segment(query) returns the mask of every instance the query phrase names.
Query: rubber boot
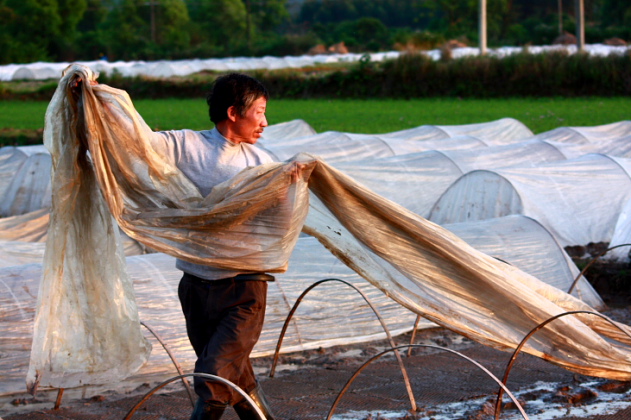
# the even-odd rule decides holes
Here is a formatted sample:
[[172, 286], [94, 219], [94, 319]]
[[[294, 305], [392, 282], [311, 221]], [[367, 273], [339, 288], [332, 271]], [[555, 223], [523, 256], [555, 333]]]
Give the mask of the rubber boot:
[[[275, 418], [259, 384], [257, 384], [255, 388], [251, 391], [248, 394], [264, 414], [266, 420], [275, 420]], [[248, 401], [244, 399], [233, 406], [240, 420], [261, 420], [259, 415], [256, 410], [252, 407]]]
[[192, 414], [189, 420], [219, 420], [221, 417], [227, 406], [227, 404], [222, 404], [211, 402], [206, 402], [199, 397], [196, 403]]

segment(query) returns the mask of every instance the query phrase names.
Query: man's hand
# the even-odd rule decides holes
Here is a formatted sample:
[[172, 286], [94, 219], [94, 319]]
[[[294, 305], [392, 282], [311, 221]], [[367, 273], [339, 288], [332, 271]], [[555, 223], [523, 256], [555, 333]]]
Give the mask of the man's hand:
[[294, 183], [298, 182], [298, 180], [302, 179], [302, 174], [307, 165], [305, 163], [297, 162], [293, 162], [293, 164], [291, 170], [292, 183]]
[[[83, 82], [83, 80], [81, 77], [77, 77], [77, 79], [76, 77], [72, 83], [71, 81], [70, 88], [74, 90], [78, 89]], [[93, 86], [98, 84], [99, 83], [95, 80], [90, 80], [89, 83]]]

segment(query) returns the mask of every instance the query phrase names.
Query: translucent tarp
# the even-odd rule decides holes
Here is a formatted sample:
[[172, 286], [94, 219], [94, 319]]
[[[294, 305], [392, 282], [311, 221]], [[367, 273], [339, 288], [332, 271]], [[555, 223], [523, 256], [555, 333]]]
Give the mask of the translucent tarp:
[[631, 135], [629, 135], [624, 137], [616, 138], [601, 142], [596, 144], [596, 147], [593, 147], [592, 152], [597, 153], [618, 157], [631, 158]]
[[[27, 384], [63, 385], [110, 382], [114, 376], [133, 373], [145, 360], [146, 341], [140, 337], [133, 293], [122, 264], [122, 249], [109, 243], [117, 238], [104, 208], [105, 204], [122, 229], [131, 237], [152, 248], [190, 261], [243, 270], [285, 271], [300, 228], [317, 239], [346, 264], [395, 301], [417, 314], [480, 342], [501, 349], [514, 348], [530, 330], [546, 320], [568, 310], [594, 310], [588, 305], [516, 268], [480, 252], [450, 232], [365, 189], [340, 172], [310, 156], [300, 155], [288, 162], [251, 167], [215, 189], [204, 199], [177, 169], [150, 148], [152, 132], [140, 118], [125, 93], [103, 85], [91, 86], [87, 81], [95, 78], [85, 67], [73, 66], [62, 80], [47, 112], [45, 141], [53, 157], [54, 176], [53, 213], [49, 232]], [[582, 374], [628, 380], [631, 376], [631, 339], [600, 317], [576, 315], [558, 320], [529, 341], [524, 350]], [[86, 82], [80, 85], [83, 102], [79, 112], [67, 90], [79, 77]], [[85, 302], [97, 297], [94, 305], [66, 304], [68, 293], [89, 292], [77, 297]], [[96, 326], [123, 324], [124, 328], [85, 330], [76, 325], [77, 320]], [[83, 161], [80, 144], [90, 151], [92, 164]], [[73, 131], [70, 124], [76, 112], [80, 129]], [[111, 308], [126, 309], [113, 316]], [[62, 264], [74, 271], [56, 269]], [[102, 302], [105, 293], [113, 301]], [[111, 346], [111, 353], [99, 345]], [[312, 197], [308, 202], [307, 183]], [[63, 318], [66, 324], [54, 325]]]
[[46, 149], [42, 145], [17, 147], [7, 146], [0, 148], [0, 216], [7, 217], [45, 208], [50, 207], [50, 158]]
[[50, 177], [51, 161], [49, 153], [35, 153], [26, 157], [9, 182], [4, 192], [0, 206], [0, 216], [5, 217], [19, 215], [46, 208], [50, 208], [51, 204], [51, 192]]
[[483, 123], [447, 126], [442, 125], [428, 126], [423, 126], [416, 128], [389, 133], [388, 136], [399, 138], [405, 138], [413, 140], [433, 140], [439, 138], [450, 138], [464, 136], [469, 136], [477, 138], [489, 145], [498, 145], [511, 143], [531, 137], [533, 135], [532, 131], [519, 121], [511, 118], [504, 118], [499, 120]]
[[268, 139], [290, 139], [308, 136], [316, 134], [316, 131], [308, 123], [301, 119], [296, 119], [291, 121], [270, 125], [266, 127], [263, 134], [262, 133], [261, 141], [265, 141]]
[[[454, 233], [478, 250], [515, 266], [561, 290], [569, 291], [574, 282], [578, 278], [580, 271], [553, 235], [538, 222], [526, 216], [520, 215], [513, 215], [504, 217], [472, 222], [444, 225], [447, 229]], [[587, 280], [582, 275], [574, 287], [572, 294], [594, 308], [600, 308], [605, 307], [603, 301]]]
[[609, 246], [612, 249], [605, 254], [602, 258], [623, 262], [627, 262], [631, 260], [631, 246], [627, 245], [631, 243], [631, 199], [628, 200], [619, 214]]
[[581, 245], [611, 241], [616, 221], [624, 205], [631, 196], [631, 160], [596, 154], [589, 154], [579, 158], [544, 164], [534, 167], [513, 167], [494, 170], [477, 170], [465, 174], [449, 187], [436, 203], [428, 218], [438, 224], [443, 224], [486, 219], [515, 214], [524, 214], [540, 222], [558, 239], [562, 246]]
[[[276, 281], [269, 284], [266, 318], [261, 338], [255, 348], [253, 356], [269, 355], [274, 352], [284, 320], [299, 296], [317, 281], [334, 278], [347, 282], [360, 289], [377, 309], [391, 333], [395, 335], [413, 329], [416, 314], [395, 302], [363, 279], [323, 247], [315, 238], [306, 236], [299, 239], [290, 259], [288, 271], [276, 275]], [[0, 396], [10, 397], [0, 400], [0, 407], [24, 391], [24, 382], [29, 362], [33, 322], [41, 273], [42, 243], [0, 243], [0, 260], [13, 259], [15, 266], [0, 269], [0, 308], [0, 323], [7, 339], [0, 341], [0, 376]], [[295, 314], [283, 342], [282, 353], [385, 338], [382, 327], [359, 293], [341, 282], [331, 281], [317, 286], [306, 295]], [[504, 218], [445, 226], [476, 248], [534, 275], [566, 291], [579, 271], [558, 244], [538, 223], [526, 217], [517, 215]], [[159, 335], [185, 371], [192, 371], [195, 356], [186, 336], [184, 321], [177, 295], [177, 288], [182, 272], [175, 268], [174, 257], [156, 253], [127, 258], [127, 270], [133, 283], [140, 319]], [[139, 384], [163, 381], [175, 375], [175, 368], [165, 352], [148, 331], [143, 331], [154, 347], [148, 362], [134, 375], [122, 382], [84, 388], [81, 393], [83, 398], [109, 390], [121, 392], [134, 389]], [[583, 279], [574, 293], [593, 307], [600, 307], [603, 303]], [[429, 321], [421, 320], [420, 328], [434, 326]]]
[[584, 144], [589, 143], [599, 143], [606, 142], [631, 135], [631, 121], [622, 121], [598, 126], [586, 127], [561, 127], [539, 134], [533, 137], [541, 140], [568, 143]]
[[517, 165], [532, 166], [543, 163], [565, 160], [563, 152], [557, 147], [538, 140], [531, 140], [508, 145], [470, 149], [430, 151], [376, 159], [341, 161], [333, 164], [334, 166], [377, 193], [424, 217], [428, 217], [433, 207], [444, 192], [464, 174], [472, 170], [498, 168]]
[[0, 240], [9, 241], [40, 242], [44, 242], [48, 233], [49, 215], [49, 209], [42, 209], [37, 211], [31, 212], [23, 215], [0, 218]]
[[289, 159], [298, 153], [309, 153], [331, 164], [367, 159], [380, 158], [433, 150], [461, 150], [485, 148], [490, 145], [500, 145], [516, 142], [532, 136], [532, 132], [519, 121], [507, 118], [494, 121], [475, 124], [447, 126], [426, 125], [405, 130], [381, 134], [361, 134], [330, 131], [288, 140], [279, 138], [275, 141], [263, 139], [260, 144], [280, 161]]
[[[272, 56], [256, 57], [236, 57], [201, 59], [148, 61], [119, 61], [111, 62], [103, 60], [81, 62], [86, 66], [97, 72], [111, 75], [116, 72], [126, 77], [148, 76], [157, 77], [185, 76], [202, 71], [216, 71], [264, 69], [300, 68], [326, 63], [356, 62], [365, 57], [365, 53], [308, 55], [276, 57]], [[36, 62], [28, 64], [10, 64], [0, 66], [0, 81], [59, 79], [63, 70], [69, 63]], [[624, 54], [628, 52], [628, 47], [612, 46], [601, 44], [586, 44], [583, 49], [588, 55], [605, 56], [611, 54]], [[576, 45], [545, 45], [543, 46], [528, 46], [528, 53], [533, 54], [554, 51], [565, 51], [571, 54], [576, 52]], [[500, 57], [523, 52], [521, 47], [488, 48], [487, 54]], [[399, 57], [400, 51], [381, 52], [369, 53], [370, 60], [378, 62]], [[454, 49], [452, 53], [455, 58], [479, 55], [479, 49], [472, 47]], [[435, 60], [439, 60], [442, 54], [440, 48], [420, 52]]]

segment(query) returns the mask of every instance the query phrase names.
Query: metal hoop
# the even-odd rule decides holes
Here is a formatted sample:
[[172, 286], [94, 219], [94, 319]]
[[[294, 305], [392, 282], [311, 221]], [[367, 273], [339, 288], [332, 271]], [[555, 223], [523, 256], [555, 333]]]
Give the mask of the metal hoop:
[[497, 383], [511, 398], [520, 412], [524, 420], [529, 420], [529, 418], [517, 400], [507, 387], [494, 375], [490, 371], [474, 360], [454, 350], [443, 347], [432, 345], [414, 344], [416, 345], [404, 345], [394, 348], [386, 350], [374, 356], [364, 363], [353, 375], [347, 382], [343, 389], [341, 390], [333, 404], [327, 416], [326, 420], [330, 420], [332, 418], [334, 411], [342, 397], [348, 389], [354, 380], [364, 368], [377, 359], [389, 352], [408, 347], [421, 347], [432, 348], [446, 351], [454, 354], [474, 364], [483, 371]]
[[161, 383], [148, 392], [136, 405], [132, 407], [123, 420], [129, 420], [141, 405], [147, 401], [154, 393], [170, 383], [180, 379], [183, 379], [190, 376], [200, 377], [220, 382], [230, 387], [243, 396], [254, 409], [259, 417], [259, 420], [266, 420], [265, 415], [253, 399], [237, 385], [228, 380], [215, 375], [203, 373], [190, 373], [173, 377]]
[[[577, 314], [581, 313], [594, 315], [603, 318], [631, 338], [630, 334], [619, 326], [615, 324], [612, 320], [605, 316], [596, 312], [578, 310], [580, 311], [571, 311], [562, 313], [552, 317], [541, 323], [534, 328], [526, 335], [515, 349], [506, 368], [502, 382], [505, 386], [510, 372], [518, 354], [520, 353], [522, 348], [529, 339], [538, 331], [553, 321], [567, 315]], [[498, 395], [495, 407], [495, 419], [498, 420], [501, 408], [502, 390], [503, 387], [498, 390]]]
[[[144, 322], [140, 320], [140, 324], [146, 328], [158, 341], [161, 344], [173, 363], [177, 371], [180, 376], [184, 374], [179, 364], [164, 341], [159, 337], [157, 333]], [[189, 383], [182, 377], [182, 381], [188, 393], [193, 408], [195, 404], [195, 399]]]
[[592, 266], [597, 260], [611, 250], [624, 246], [631, 246], [631, 243], [626, 243], [628, 244], [622, 244], [611, 247], [602, 252], [594, 258], [588, 263], [574, 280], [572, 284], [567, 293], [571, 294], [574, 288], [578, 282], [580, 278], [584, 275], [588, 268]]
[[[387, 326], [376, 308], [364, 293], [351, 283], [337, 278], [330, 278], [321, 280], [313, 284], [303, 291], [296, 301], [289, 313], [282, 328], [277, 344], [269, 377], [273, 377], [283, 339], [290, 321], [298, 306], [306, 294], [317, 286], [326, 282], [334, 281], [343, 283], [349, 286], [359, 293], [370, 307], [378, 319], [389, 341], [392, 348], [395, 348], [396, 346]], [[417, 407], [408, 375], [399, 352], [395, 350], [395, 355], [398, 361], [404, 380], [411, 406], [411, 410], [416, 411]]]

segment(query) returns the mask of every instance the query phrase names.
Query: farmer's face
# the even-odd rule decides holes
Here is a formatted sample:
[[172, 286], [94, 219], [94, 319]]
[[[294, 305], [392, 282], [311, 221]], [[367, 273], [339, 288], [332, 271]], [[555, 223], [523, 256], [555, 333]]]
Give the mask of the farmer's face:
[[268, 126], [265, 114], [267, 101], [265, 97], [260, 97], [252, 103], [243, 116], [239, 115], [235, 112], [230, 116], [233, 123], [232, 129], [233, 133], [233, 138], [230, 139], [236, 143], [245, 142], [243, 143], [255, 144], [262, 135], [264, 128]]

